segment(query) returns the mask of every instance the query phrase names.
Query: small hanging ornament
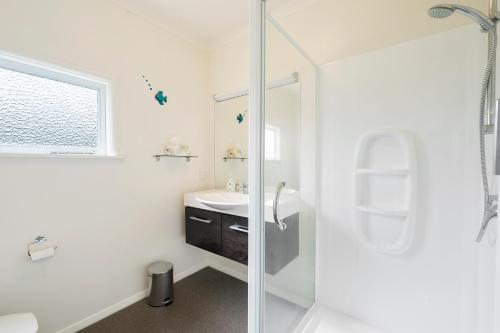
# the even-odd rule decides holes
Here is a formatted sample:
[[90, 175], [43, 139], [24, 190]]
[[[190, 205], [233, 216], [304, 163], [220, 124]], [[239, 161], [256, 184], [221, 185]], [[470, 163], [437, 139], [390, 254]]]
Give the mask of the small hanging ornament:
[[239, 113], [236, 118], [236, 119], [239, 124], [243, 123], [244, 119], [245, 116], [246, 118], [247, 113], [247, 109], [244, 109], [246, 110], [242, 113]]
[[[166, 96], [166, 93], [162, 90], [158, 90], [156, 94], [154, 96], [155, 100], [161, 105], [163, 106], [163, 105], [167, 104], [168, 100], [168, 96]], [[149, 91], [153, 91], [154, 90], [151, 83], [149, 79], [147, 79], [143, 74], [142, 77], [145, 81], [147, 85]]]
[[167, 103], [168, 99], [168, 97], [164, 95], [164, 92], [160, 90], [156, 93], [155, 98], [161, 106]]

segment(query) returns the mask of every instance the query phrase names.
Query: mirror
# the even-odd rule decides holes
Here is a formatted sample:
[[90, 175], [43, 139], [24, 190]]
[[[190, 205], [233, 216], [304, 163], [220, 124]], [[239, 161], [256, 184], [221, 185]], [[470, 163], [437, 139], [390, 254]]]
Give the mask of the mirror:
[[236, 182], [248, 183], [248, 160], [244, 159], [248, 157], [248, 136], [249, 130], [248, 117], [246, 116], [248, 105], [248, 95], [221, 102], [216, 102], [214, 110], [214, 154], [215, 188], [225, 188], [227, 182], [231, 177]]
[[[267, 112], [265, 134], [265, 167], [266, 181], [265, 186], [274, 188], [278, 182], [285, 181], [289, 189], [299, 190], [300, 172], [300, 83], [295, 83], [287, 86], [269, 89], [266, 96]], [[216, 102], [214, 109], [214, 157], [215, 187], [223, 189], [230, 178], [237, 182], [248, 183], [248, 96], [243, 96], [220, 102]]]

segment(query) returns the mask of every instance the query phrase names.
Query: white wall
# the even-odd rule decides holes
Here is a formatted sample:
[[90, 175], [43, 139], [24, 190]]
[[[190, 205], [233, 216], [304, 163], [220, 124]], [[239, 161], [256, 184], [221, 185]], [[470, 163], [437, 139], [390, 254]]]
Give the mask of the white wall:
[[[38, 317], [42, 333], [54, 332], [146, 288], [145, 269], [150, 262], [159, 259], [171, 260], [177, 274], [199, 264], [206, 258], [204, 253], [184, 244], [183, 211], [183, 193], [211, 186], [210, 126], [212, 106], [209, 97], [207, 55], [197, 48], [125, 11], [108, 1], [94, 0], [76, 1], [54, 0], [3, 0], [0, 15], [0, 49], [27, 57], [99, 76], [112, 81], [114, 129], [118, 152], [123, 159], [21, 158], [0, 157], [0, 235], [0, 314], [32, 310]], [[151, 156], [159, 151], [166, 137], [182, 135], [199, 157], [188, 163], [184, 160], [163, 160], [158, 163]], [[27, 258], [26, 245], [38, 235], [45, 235], [59, 246], [55, 258], [31, 264]], [[142, 74], [151, 79], [155, 88], [165, 89], [169, 96], [168, 106], [161, 108], [146, 89]]]
[[[481, 184], [479, 174], [478, 131], [478, 108], [480, 81], [486, 56], [485, 35], [479, 33], [476, 26], [468, 26], [320, 66], [319, 97], [321, 157], [321, 205], [318, 220], [318, 275], [317, 298], [321, 303], [354, 316], [390, 332], [401, 333], [484, 333], [490, 330], [487, 318], [491, 315], [491, 279], [482, 274], [484, 265], [494, 271], [489, 242], [479, 246], [473, 242], [480, 224]], [[414, 133], [416, 140], [418, 165], [417, 231], [413, 249], [405, 256], [388, 256], [375, 253], [362, 245], [354, 233], [352, 208], [353, 168], [355, 145], [361, 135], [374, 129], [390, 127], [404, 129]], [[480, 300], [486, 313], [475, 313]], [[490, 284], [478, 287], [478, 278]]]

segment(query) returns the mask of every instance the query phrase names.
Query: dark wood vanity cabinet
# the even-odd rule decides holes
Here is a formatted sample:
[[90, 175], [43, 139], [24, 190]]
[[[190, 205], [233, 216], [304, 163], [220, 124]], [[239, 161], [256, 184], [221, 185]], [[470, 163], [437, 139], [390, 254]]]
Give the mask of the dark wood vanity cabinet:
[[266, 223], [265, 236], [265, 272], [269, 274], [273, 275], [280, 271], [285, 266], [299, 255], [299, 214], [297, 213], [284, 219], [284, 223], [288, 226], [283, 232], [273, 223]]
[[[185, 212], [186, 234], [186, 243], [223, 256], [230, 259], [246, 265], [248, 264], [248, 219], [244, 217], [236, 216], [190, 207], [186, 207]], [[287, 225], [287, 230], [281, 231], [274, 223], [266, 223], [266, 273], [274, 275], [299, 255], [299, 213], [288, 217], [284, 221]]]
[[246, 265], [248, 265], [248, 233], [246, 232], [248, 228], [248, 219], [243, 217], [222, 214], [222, 255], [228, 258]]
[[220, 255], [222, 252], [221, 225], [221, 214], [214, 212], [190, 207], [186, 207], [185, 211], [186, 229], [186, 243]]

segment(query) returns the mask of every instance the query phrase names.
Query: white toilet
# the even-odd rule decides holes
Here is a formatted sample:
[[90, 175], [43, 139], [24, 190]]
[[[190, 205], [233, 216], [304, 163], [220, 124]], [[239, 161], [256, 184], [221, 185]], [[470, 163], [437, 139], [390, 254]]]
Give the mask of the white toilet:
[[23, 313], [19, 314], [14, 314], [10, 315], [0, 316], [0, 333], [34, 333], [38, 332], [38, 325], [36, 317], [31, 313]]

